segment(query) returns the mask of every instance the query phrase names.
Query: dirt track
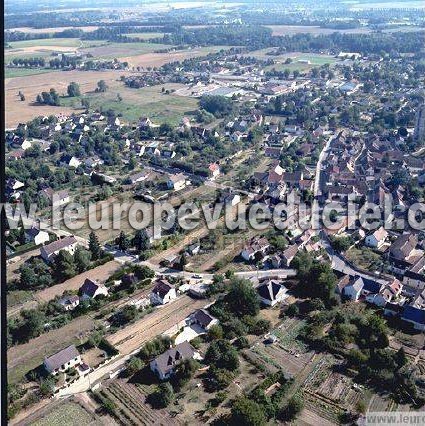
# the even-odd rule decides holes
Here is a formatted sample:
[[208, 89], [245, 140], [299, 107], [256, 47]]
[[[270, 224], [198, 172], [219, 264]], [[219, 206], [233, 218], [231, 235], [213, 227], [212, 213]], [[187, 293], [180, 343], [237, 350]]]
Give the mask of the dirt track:
[[110, 262], [76, 276], [62, 283], [40, 291], [35, 294], [35, 298], [43, 302], [48, 301], [52, 299], [56, 296], [62, 295], [65, 290], [78, 290], [81, 286], [86, 278], [89, 278], [93, 280], [97, 280], [101, 282], [105, 282], [108, 277], [122, 265], [116, 261], [110, 261]]
[[162, 307], [158, 308], [151, 314], [129, 326], [108, 337], [108, 341], [115, 346], [124, 355], [128, 354], [141, 347], [146, 342], [152, 339], [170, 328], [187, 317], [191, 313], [197, 309], [204, 307], [208, 303], [204, 300], [196, 300], [184, 295], [178, 299]]

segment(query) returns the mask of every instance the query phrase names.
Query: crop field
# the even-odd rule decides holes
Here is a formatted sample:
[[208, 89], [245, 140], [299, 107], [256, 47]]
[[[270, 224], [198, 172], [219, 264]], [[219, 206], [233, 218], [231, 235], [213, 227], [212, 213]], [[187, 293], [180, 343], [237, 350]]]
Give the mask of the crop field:
[[100, 396], [111, 401], [115, 404], [116, 408], [114, 412], [120, 423], [128, 425], [176, 425], [181, 423], [170, 417], [166, 410], [153, 410], [146, 402], [146, 398], [148, 394], [143, 388], [135, 384], [129, 383], [121, 379], [118, 379], [111, 382], [100, 391]]
[[276, 36], [287, 35], [291, 35], [305, 33], [315, 35], [321, 35], [332, 34], [336, 32], [343, 33], [364, 34], [372, 31], [368, 28], [337, 29], [326, 28], [322, 28], [318, 26], [310, 26], [288, 25], [270, 25], [266, 27], [273, 29], [272, 30], [272, 34]]
[[102, 45], [94, 47], [80, 49], [80, 52], [90, 54], [97, 58], [120, 58], [126, 56], [138, 55], [153, 52], [158, 50], [165, 49], [172, 47], [171, 45], [160, 44], [156, 43], [142, 42], [128, 43], [106, 42], [108, 43], [103, 42]]
[[[105, 110], [112, 109], [117, 113], [121, 115], [125, 121], [132, 122], [138, 121], [141, 116], [147, 116], [155, 123], [159, 124], [167, 122], [173, 125], [177, 125], [184, 115], [192, 113], [196, 110], [198, 102], [195, 98], [187, 98], [181, 97], [172, 93], [166, 94], [162, 92], [162, 88], [171, 91], [182, 87], [182, 85], [170, 83], [159, 86], [155, 86], [136, 89], [129, 88], [123, 85], [109, 90], [104, 93], [94, 93], [90, 91], [83, 94], [85, 98], [89, 99], [91, 108], [97, 109], [101, 107]], [[81, 107], [81, 102], [80, 98], [63, 98], [63, 105], [79, 108]], [[118, 94], [123, 99], [118, 101]]]
[[30, 371], [38, 367], [43, 361], [44, 357], [48, 356], [58, 351], [71, 344], [80, 344], [80, 339], [84, 339], [87, 334], [95, 328], [95, 322], [89, 316], [82, 316], [58, 329], [52, 330], [34, 339], [27, 343], [12, 347], [7, 351], [8, 361], [8, 377], [9, 383], [15, 383], [21, 380]]
[[[37, 95], [43, 91], [48, 91], [53, 87], [61, 95], [66, 93], [66, 89], [70, 82], [74, 81], [79, 83], [82, 93], [91, 92], [95, 90], [97, 82], [103, 78], [110, 88], [122, 84], [119, 80], [120, 75], [129, 75], [125, 72], [112, 70], [110, 71], [94, 71], [90, 72], [76, 71], [54, 71], [46, 73], [22, 77], [10, 78], [5, 80], [5, 101], [8, 106], [6, 113], [6, 128], [15, 126], [20, 122], [28, 121], [37, 116], [41, 116], [61, 113], [70, 114], [74, 112], [73, 108], [62, 106], [58, 107], [56, 106], [38, 105], [34, 103]], [[19, 90], [25, 94], [25, 101], [20, 100], [18, 94]]]
[[165, 33], [157, 32], [158, 33], [150, 32], [142, 32], [138, 33], [134, 33], [124, 34], [126, 36], [132, 38], [138, 38], [147, 40], [155, 38], [161, 38], [163, 37]]
[[22, 77], [35, 75], [48, 73], [52, 72], [52, 70], [44, 68], [27, 69], [23, 68], [7, 68], [6, 66], [5, 71], [5, 78], [9, 78]]
[[60, 426], [64, 425], [75, 426], [82, 426], [100, 424], [100, 422], [96, 422], [95, 417], [87, 411], [80, 405], [74, 402], [64, 402], [57, 406], [41, 418], [32, 423], [33, 426]]

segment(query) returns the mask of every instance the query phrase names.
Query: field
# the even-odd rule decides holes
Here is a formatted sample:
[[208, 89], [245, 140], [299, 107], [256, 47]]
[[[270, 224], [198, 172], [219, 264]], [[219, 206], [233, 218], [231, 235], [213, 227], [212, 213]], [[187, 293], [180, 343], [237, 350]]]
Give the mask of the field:
[[291, 35], [305, 33], [315, 35], [331, 34], [336, 32], [345, 33], [350, 33], [357, 34], [368, 33], [372, 31], [367, 28], [360, 28], [346, 29], [340, 30], [328, 28], [322, 28], [318, 26], [308, 26], [286, 25], [270, 25], [266, 27], [273, 29], [272, 30], [272, 34], [276, 36], [287, 35]]
[[95, 30], [99, 27], [97, 26], [68, 27], [70, 26], [66, 27], [60, 27], [42, 28], [22, 27], [10, 29], [12, 31], [18, 31], [28, 33], [44, 34], [47, 33], [51, 34], [54, 33], [59, 32], [70, 29], [79, 29], [85, 32], [90, 32]]
[[[266, 67], [265, 70], [270, 70], [274, 69], [277, 71], [282, 71], [288, 69], [291, 71], [297, 70], [302, 71], [310, 69], [315, 66], [321, 66], [325, 64], [332, 64], [336, 62], [336, 58], [328, 55], [312, 54], [294, 54], [290, 54], [275, 56], [270, 56], [268, 57], [277, 60], [277, 64]], [[284, 63], [287, 58], [291, 58], [292, 62], [288, 64]]]
[[103, 42], [102, 45], [97, 46], [88, 48], [83, 48], [79, 50], [83, 53], [91, 54], [97, 58], [107, 58], [111, 59], [116, 58], [121, 58], [125, 56], [130, 56], [144, 54], [153, 52], [158, 50], [163, 49], [171, 48], [171, 45], [143, 42], [127, 43]]
[[139, 33], [135, 33], [123, 34], [126, 36], [130, 38], [138, 38], [147, 40], [150, 39], [157, 38], [161, 38], [163, 37], [165, 33], [157, 32], [158, 33], [150, 32], [144, 32], [146, 33], [141, 32]]
[[39, 69], [35, 69], [15, 68], [9, 68], [5, 67], [5, 78], [12, 78], [30, 76], [39, 74], [43, 74], [52, 72], [52, 70], [43, 68]]
[[73, 402], [65, 402], [56, 407], [40, 419], [32, 423], [33, 426], [60, 426], [65, 424], [71, 426], [83, 426], [96, 424], [100, 424], [100, 422], [95, 422], [95, 417], [78, 404]]
[[95, 323], [89, 316], [82, 316], [77, 319], [67, 324], [61, 328], [43, 334], [27, 343], [11, 347], [7, 352], [8, 362], [8, 379], [10, 383], [15, 383], [19, 381], [30, 371], [38, 367], [43, 361], [44, 357], [52, 354], [71, 344], [79, 344], [84, 337], [95, 327]]
[[[162, 93], [162, 88], [169, 91], [181, 88], [183, 84], [170, 83], [159, 86], [155, 86], [136, 89], [129, 88], [125, 86], [116, 87], [104, 93], [98, 93], [86, 92], [84, 97], [89, 99], [91, 108], [96, 109], [101, 107], [105, 110], [112, 109], [123, 117], [123, 119], [129, 122], [135, 122], [142, 116], [147, 116], [155, 123], [167, 122], [173, 125], [177, 125], [184, 115], [189, 114], [196, 110], [197, 106], [197, 100], [193, 98], [186, 98], [171, 94]], [[79, 98], [65, 98], [62, 103], [66, 106], [74, 106], [80, 109], [81, 101]], [[118, 93], [121, 96], [122, 100], [118, 102], [117, 97]]]
[[101, 396], [113, 402], [117, 408], [114, 411], [121, 424], [134, 425], [174, 425], [181, 424], [168, 415], [166, 410], [153, 410], [146, 402], [146, 398], [148, 394], [143, 387], [124, 381], [126, 380], [118, 379], [111, 382], [100, 391]]
[[122, 354], [128, 354], [137, 349], [146, 342], [167, 330], [177, 323], [183, 320], [191, 313], [197, 309], [201, 308], [206, 305], [206, 300], [195, 300], [185, 295], [170, 303], [153, 311], [152, 313], [108, 337], [108, 341], [116, 347]]
[[102, 282], [106, 281], [109, 276], [120, 267], [120, 263], [115, 261], [111, 261], [103, 265], [99, 266], [84, 273], [76, 276], [68, 280], [61, 284], [56, 285], [39, 291], [34, 294], [35, 299], [46, 302], [54, 298], [54, 297], [62, 295], [65, 290], [78, 290], [81, 286], [86, 278], [88, 278]]
[[[36, 97], [40, 92], [47, 91], [52, 87], [56, 89], [59, 94], [65, 94], [68, 84], [73, 81], [79, 82], [82, 93], [94, 91], [99, 80], [103, 79], [107, 84], [111, 88], [120, 84], [119, 79], [120, 75], [129, 75], [125, 72], [110, 70], [112, 71], [86, 72], [82, 71], [52, 72], [23, 77], [10, 78], [5, 80], [5, 101], [8, 106], [6, 113], [6, 128], [15, 126], [20, 122], [28, 121], [37, 116], [41, 116], [61, 113], [70, 114], [74, 111], [69, 107], [60, 107], [34, 104]], [[19, 90], [24, 93], [26, 100], [21, 102], [18, 95]]]

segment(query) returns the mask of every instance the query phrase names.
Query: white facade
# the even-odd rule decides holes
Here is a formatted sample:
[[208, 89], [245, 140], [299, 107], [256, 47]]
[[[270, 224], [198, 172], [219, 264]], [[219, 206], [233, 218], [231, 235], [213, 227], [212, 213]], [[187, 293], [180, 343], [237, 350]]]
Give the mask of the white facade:
[[151, 293], [150, 297], [152, 305], [159, 305], [157, 304], [163, 305], [168, 303], [176, 299], [177, 297], [176, 290], [172, 287], [162, 298], [159, 294], [153, 293]]

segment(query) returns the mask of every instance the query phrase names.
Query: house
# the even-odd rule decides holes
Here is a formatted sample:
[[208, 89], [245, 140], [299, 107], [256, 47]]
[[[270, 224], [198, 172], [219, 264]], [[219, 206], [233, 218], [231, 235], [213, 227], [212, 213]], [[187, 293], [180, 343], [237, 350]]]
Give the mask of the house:
[[89, 168], [94, 168], [100, 165], [104, 164], [104, 161], [102, 160], [97, 156], [87, 158], [84, 162], [85, 166]]
[[154, 305], [160, 304], [161, 305], [168, 303], [177, 298], [175, 287], [166, 280], [164, 279], [159, 279], [155, 281], [155, 286], [150, 296], [151, 302]]
[[231, 190], [230, 191], [225, 193], [220, 197], [220, 201], [224, 203], [226, 205], [233, 207], [240, 203], [241, 202], [241, 198], [240, 195]]
[[80, 365], [82, 362], [81, 357], [78, 351], [74, 345], [71, 345], [64, 349], [49, 357], [45, 358], [43, 364], [48, 373], [55, 375], [60, 372], [64, 372], [70, 368]]
[[281, 257], [281, 263], [283, 267], [289, 267], [293, 259], [296, 255], [298, 251], [298, 245], [296, 244], [292, 244], [294, 245], [290, 245], [282, 252]]
[[74, 236], [68, 236], [41, 247], [40, 253], [42, 258], [47, 262], [52, 262], [57, 254], [62, 250], [68, 251], [71, 255], [74, 255], [76, 247], [78, 246], [78, 242]]
[[169, 189], [173, 189], [174, 191], [178, 191], [182, 189], [186, 186], [186, 178], [184, 174], [180, 173], [176, 174], [173, 174], [168, 176], [167, 186]]
[[177, 365], [185, 360], [194, 358], [196, 353], [194, 349], [188, 342], [184, 341], [173, 348], [168, 349], [168, 350], [150, 362], [150, 367], [151, 371], [157, 375], [160, 380], [167, 380], [174, 374], [174, 370]]
[[425, 256], [422, 256], [414, 263], [412, 267], [405, 272], [403, 278], [403, 284], [407, 286], [412, 288], [421, 290], [425, 288]]
[[63, 297], [58, 300], [58, 304], [62, 306], [65, 311], [70, 311], [74, 309], [79, 305], [80, 301], [79, 297], [76, 295], [70, 295], [72, 296], [67, 296]]
[[404, 307], [404, 309], [402, 313], [401, 319], [412, 324], [413, 324], [414, 329], [418, 330], [423, 331], [425, 330], [425, 309], [420, 309], [414, 306], [409, 305]]
[[378, 248], [379, 249], [384, 244], [387, 237], [388, 237], [388, 233], [385, 229], [385, 228], [381, 226], [380, 228], [376, 230], [365, 238], [365, 245], [368, 247], [374, 248]]
[[144, 171], [130, 175], [128, 179], [131, 184], [133, 184], [145, 181], [150, 175], [150, 172], [146, 171]]
[[337, 284], [337, 292], [351, 300], [357, 301], [359, 298], [364, 285], [362, 278], [359, 276], [353, 276], [345, 275]]
[[391, 246], [389, 252], [389, 260], [392, 265], [394, 269], [401, 273], [412, 266], [417, 260], [417, 256], [416, 247], [418, 243], [418, 238], [415, 234], [411, 233], [407, 233], [399, 236], [396, 240]]
[[270, 245], [268, 241], [265, 237], [254, 237], [244, 248], [241, 253], [242, 258], [248, 261], [253, 261], [258, 256], [263, 257], [266, 253]]
[[191, 324], [197, 324], [205, 330], [209, 330], [213, 325], [217, 325], [219, 323], [218, 319], [217, 319], [210, 314], [207, 310], [203, 309], [199, 309], [192, 314], [191, 315], [189, 320]]
[[283, 146], [279, 147], [266, 147], [265, 150], [265, 156], [272, 158], [279, 159], [281, 155], [283, 150]]
[[106, 286], [102, 284], [96, 282], [88, 278], [86, 278], [83, 284], [80, 288], [79, 291], [81, 295], [81, 300], [86, 300], [93, 299], [99, 296], [108, 296], [108, 290]]
[[25, 238], [26, 242], [33, 242], [36, 246], [44, 244], [48, 242], [49, 242], [49, 234], [45, 231], [43, 231], [35, 227], [33, 227], [25, 231]]
[[213, 180], [219, 176], [220, 174], [220, 169], [218, 164], [216, 163], [211, 163], [208, 167], [208, 173], [211, 180]]
[[139, 128], [142, 129], [148, 129], [152, 127], [154, 127], [154, 125], [148, 117], [142, 117], [139, 121]]
[[52, 204], [54, 200], [55, 205], [60, 207], [69, 203], [70, 201], [70, 197], [67, 191], [65, 190], [55, 191], [51, 188], [49, 187], [44, 189], [39, 192], [39, 195], [47, 200], [50, 204]]
[[269, 306], [273, 306], [281, 302], [288, 296], [286, 287], [280, 284], [278, 280], [269, 279], [264, 282], [257, 287], [257, 291], [260, 301], [264, 304]]

